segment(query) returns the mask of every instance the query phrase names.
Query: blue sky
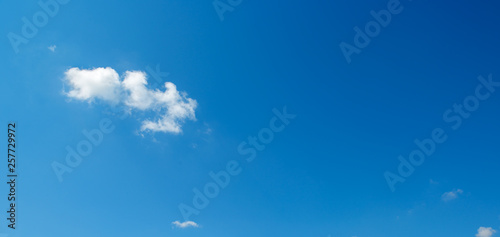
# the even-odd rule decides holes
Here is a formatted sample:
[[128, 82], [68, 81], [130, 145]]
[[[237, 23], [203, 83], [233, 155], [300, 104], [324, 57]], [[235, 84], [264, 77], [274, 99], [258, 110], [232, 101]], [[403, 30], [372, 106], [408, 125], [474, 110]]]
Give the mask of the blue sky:
[[[9, 203], [3, 197], [0, 232], [13, 236], [302, 236], [334, 237], [429, 236], [470, 236], [487, 237], [500, 235], [499, 175], [500, 157], [500, 95], [498, 63], [500, 58], [498, 3], [415, 0], [286, 2], [254, 1], [219, 1], [216, 6], [228, 9], [221, 19], [212, 1], [61, 1], [56, 11], [29, 37], [23, 34], [23, 16], [29, 21], [44, 11], [37, 1], [5, 1], [0, 4], [3, 39], [0, 44], [2, 75], [1, 123], [17, 122], [18, 168], [16, 231], [9, 229], [4, 218]], [[228, 165], [234, 165], [231, 170], [239, 170], [206, 206], [186, 219], [178, 208], [181, 203], [193, 208], [194, 189], [200, 190], [213, 181], [209, 173], [228, 172]], [[356, 47], [356, 26], [366, 34], [365, 26], [376, 21], [370, 12], [391, 11], [391, 17], [372, 38], [347, 60], [340, 46], [342, 42]], [[92, 144], [83, 132], [101, 128], [103, 123], [107, 129], [78, 164], [71, 167], [66, 163], [67, 148], [75, 150], [80, 143]], [[273, 137], [263, 149], [251, 148], [251, 137], [268, 136], [270, 130]], [[413, 140], [428, 141], [434, 136], [446, 141], [435, 142], [428, 156]], [[400, 156], [413, 167], [410, 175], [399, 172]], [[388, 172], [406, 181], [395, 183], [393, 192], [385, 177]], [[73, 170], [59, 177], [54, 170], [55, 162]], [[286, 108], [287, 113], [297, 115], [286, 123], [278, 116]], [[425, 161], [410, 163], [411, 153], [424, 155]], [[257, 152], [251, 163], [239, 148]], [[25, 40], [17, 45], [11, 41], [14, 34]], [[8, 188], [4, 183], [2, 192], [7, 196]], [[168, 81], [176, 90], [165, 88]], [[271, 123], [283, 130], [273, 129]], [[0, 175], [5, 179], [5, 168]]]

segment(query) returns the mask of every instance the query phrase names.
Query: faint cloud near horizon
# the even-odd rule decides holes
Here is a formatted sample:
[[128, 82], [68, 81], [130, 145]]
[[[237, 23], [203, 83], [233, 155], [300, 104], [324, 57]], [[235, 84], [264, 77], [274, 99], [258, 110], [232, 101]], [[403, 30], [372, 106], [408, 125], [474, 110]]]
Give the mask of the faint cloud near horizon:
[[173, 227], [181, 228], [182, 229], [190, 227], [197, 228], [200, 226], [196, 223], [192, 221], [187, 221], [183, 222], [177, 221], [173, 221], [175, 222], [172, 222]]
[[449, 192], [446, 192], [441, 196], [442, 200], [446, 202], [456, 199], [461, 194], [463, 194], [463, 190], [459, 189], [454, 190]]

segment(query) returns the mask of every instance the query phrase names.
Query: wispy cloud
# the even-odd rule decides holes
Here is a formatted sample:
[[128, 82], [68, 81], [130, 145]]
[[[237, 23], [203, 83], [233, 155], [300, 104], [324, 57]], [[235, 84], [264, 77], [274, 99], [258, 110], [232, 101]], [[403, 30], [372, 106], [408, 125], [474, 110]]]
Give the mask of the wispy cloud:
[[478, 234], [477, 232], [476, 237], [489, 237], [493, 236], [493, 234], [497, 233], [495, 232], [497, 231], [490, 227], [480, 227], [478, 230]]
[[458, 190], [454, 190], [449, 192], [444, 193], [441, 198], [442, 198], [442, 200], [446, 202], [449, 201], [453, 200], [457, 198], [458, 198], [459, 194], [462, 194], [463, 192], [464, 191], [460, 189], [456, 189]]
[[147, 89], [147, 74], [141, 71], [128, 71], [124, 73], [122, 80], [116, 71], [110, 67], [102, 68], [87, 69], [71, 68], [65, 72], [65, 80], [71, 89], [63, 93], [71, 98], [91, 103], [97, 100], [113, 105], [122, 104], [131, 111], [152, 111], [156, 115], [152, 118], [142, 120], [141, 131], [164, 132], [174, 133], [176, 134], [181, 132], [181, 124], [186, 120], [196, 120], [195, 115], [195, 110], [197, 106], [197, 101], [187, 97], [187, 93], [178, 91], [175, 84], [168, 82], [164, 83], [165, 91]]
[[182, 228], [182, 229], [190, 227], [197, 228], [200, 226], [196, 223], [192, 221], [178, 222], [180, 221], [175, 221], [171, 223], [173, 224], [173, 225], [178, 228]]
[[49, 50], [53, 52], [55, 52], [55, 50], [57, 46], [56, 45], [52, 45], [48, 47]]

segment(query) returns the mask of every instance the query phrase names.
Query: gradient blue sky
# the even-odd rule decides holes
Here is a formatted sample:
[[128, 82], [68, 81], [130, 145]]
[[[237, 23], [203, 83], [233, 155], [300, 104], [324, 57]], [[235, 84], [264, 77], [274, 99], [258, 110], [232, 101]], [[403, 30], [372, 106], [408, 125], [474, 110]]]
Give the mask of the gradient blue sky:
[[[244, 1], [220, 21], [211, 1], [93, 1], [71, 0], [15, 54], [7, 36], [10, 31], [20, 35], [23, 17], [30, 18], [41, 9], [35, 1], [4, 1], [0, 4], [1, 62], [3, 75], [0, 81], [3, 90], [0, 106], [2, 127], [12, 120], [18, 124], [19, 183], [18, 188], [18, 225], [16, 231], [8, 231], [3, 217], [0, 231], [11, 236], [174, 236], [311, 236], [324, 237], [441, 236], [472, 237], [481, 226], [500, 230], [499, 180], [500, 152], [500, 90], [495, 92], [456, 130], [443, 120], [443, 113], [472, 94], [479, 83], [477, 77], [492, 74], [493, 81], [500, 81], [499, 4], [485, 1], [460, 1], [400, 0], [404, 9], [358, 54], [353, 55], [351, 64], [347, 63], [339, 47], [340, 42], [353, 43], [355, 25], [361, 27], [373, 19], [369, 11], [386, 9], [388, 1]], [[111, 67], [121, 74], [129, 70], [145, 70], [158, 64], [169, 75], [166, 79], [197, 101], [196, 121], [185, 121], [181, 134], [161, 133], [136, 135], [143, 114], [135, 113], [123, 120], [112, 114], [106, 104], [71, 100], [61, 92], [68, 89], [63, 80], [65, 71], [73, 66], [83, 69]], [[230, 159], [241, 161], [242, 172], [199, 214], [191, 218], [200, 228], [177, 228], [170, 223], [183, 218], [178, 209], [179, 203], [191, 203], [194, 188], [202, 188], [210, 179], [208, 172], [222, 170]], [[417, 147], [412, 141], [430, 137], [432, 129], [444, 128], [449, 138], [402, 184], [397, 184], [395, 193], [390, 191], [383, 174], [397, 171], [399, 155], [406, 156]], [[82, 130], [96, 129], [103, 118], [109, 118], [116, 127], [60, 184], [51, 166], [53, 161], [64, 162], [67, 146], [75, 147], [83, 139]], [[267, 126], [275, 108], [298, 115], [250, 164], [237, 151], [238, 145]], [[444, 201], [442, 194], [462, 190], [454, 200]], [[1, 197], [2, 218], [9, 204]], [[47, 48], [52, 45], [57, 46], [54, 52]], [[8, 194], [4, 184], [1, 193]]]

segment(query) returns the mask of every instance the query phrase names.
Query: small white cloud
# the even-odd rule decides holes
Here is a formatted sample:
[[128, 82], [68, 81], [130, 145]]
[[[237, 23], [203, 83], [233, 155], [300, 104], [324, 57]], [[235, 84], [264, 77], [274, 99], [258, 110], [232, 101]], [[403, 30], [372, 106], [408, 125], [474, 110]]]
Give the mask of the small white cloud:
[[141, 110], [145, 110], [151, 107], [153, 100], [153, 96], [150, 91], [146, 88], [147, 83], [146, 78], [146, 73], [137, 71], [132, 72], [128, 70], [125, 74], [125, 77], [122, 83], [123, 88], [128, 91], [128, 95], [125, 101], [125, 103], [127, 106]]
[[56, 45], [52, 45], [48, 47], [49, 50], [53, 52], [55, 52], [55, 50], [57, 46]]
[[168, 82], [164, 84], [166, 88], [164, 92], [157, 90], [151, 92], [153, 96], [154, 100], [155, 109], [166, 110], [164, 114], [154, 121], [148, 120], [144, 121], [141, 127], [142, 131], [148, 130], [162, 132], [181, 133], [181, 127], [180, 123], [185, 121], [185, 119], [196, 120], [194, 111], [197, 106], [197, 101], [187, 97], [187, 93], [179, 93], [176, 88], [175, 84]]
[[65, 93], [68, 97], [84, 101], [92, 102], [96, 99], [115, 105], [120, 103], [130, 110], [153, 111], [156, 115], [152, 118], [142, 120], [141, 131], [181, 133], [181, 124], [187, 119], [196, 121], [195, 110], [197, 106], [197, 101], [187, 97], [187, 93], [178, 91], [176, 85], [170, 82], [165, 82], [165, 91], [148, 89], [147, 77], [146, 73], [139, 71], [126, 71], [122, 82], [114, 69], [108, 67], [88, 70], [76, 68], [71, 68], [65, 72], [65, 78], [70, 87], [70, 91]]
[[489, 237], [493, 236], [493, 234], [497, 233], [495, 232], [497, 231], [490, 227], [480, 227], [478, 230], [478, 234], [477, 232], [476, 237]]
[[71, 98], [86, 101], [93, 102], [95, 98], [114, 104], [118, 103], [120, 99], [120, 87], [119, 74], [113, 69], [109, 67], [105, 68], [96, 68], [91, 70], [72, 68], [65, 72], [65, 78], [71, 89], [66, 95]]
[[456, 189], [458, 190], [454, 190], [449, 192], [444, 193], [441, 198], [442, 198], [442, 200], [446, 202], [449, 201], [453, 200], [459, 197], [458, 196], [458, 195], [463, 193], [463, 190], [460, 189]]
[[175, 221], [171, 223], [173, 224], [173, 225], [178, 228], [182, 228], [182, 229], [190, 227], [197, 228], [200, 226], [196, 223], [192, 221], [178, 222], [180, 221]]

